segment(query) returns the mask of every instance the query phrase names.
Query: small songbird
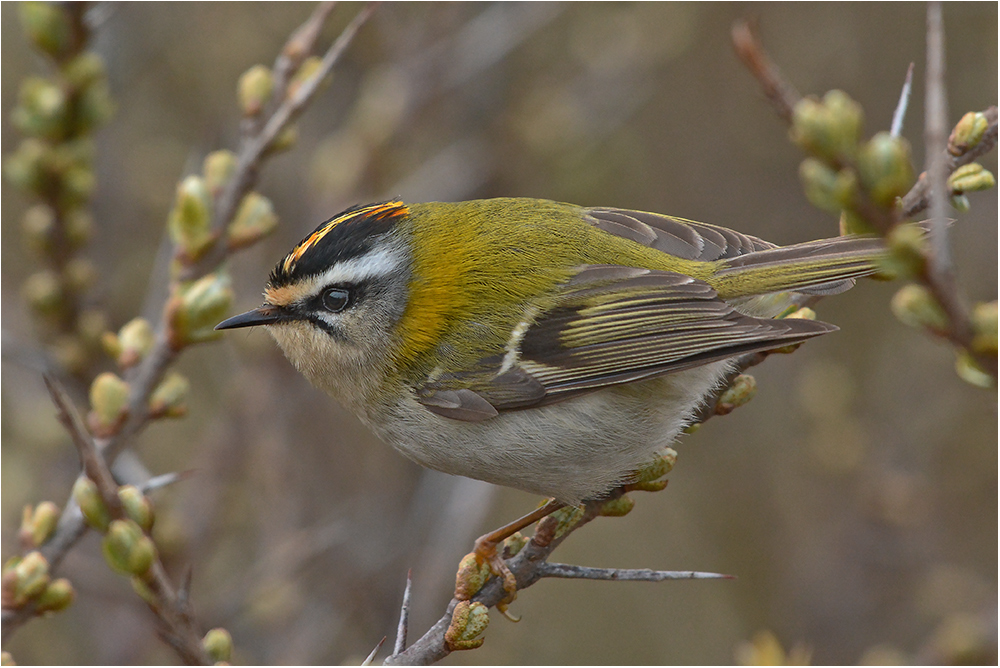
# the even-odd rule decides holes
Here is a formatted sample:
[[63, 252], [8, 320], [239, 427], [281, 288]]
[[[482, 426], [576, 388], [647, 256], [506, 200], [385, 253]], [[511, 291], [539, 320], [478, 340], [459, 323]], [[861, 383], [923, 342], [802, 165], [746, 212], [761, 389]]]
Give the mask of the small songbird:
[[547, 496], [569, 504], [600, 497], [629, 480], [684, 428], [741, 354], [787, 346], [837, 329], [831, 325], [806, 319], [783, 319], [797, 294], [826, 295], [849, 289], [857, 277], [873, 273], [884, 246], [879, 239], [847, 236], [781, 247], [722, 227], [657, 214], [609, 208], [591, 208], [544, 200], [507, 198], [453, 203], [405, 204], [399, 200], [354, 207], [326, 221], [291, 250], [272, 270], [261, 307], [223, 321], [216, 329], [264, 325], [299, 371], [353, 412], [382, 439], [422, 466]]

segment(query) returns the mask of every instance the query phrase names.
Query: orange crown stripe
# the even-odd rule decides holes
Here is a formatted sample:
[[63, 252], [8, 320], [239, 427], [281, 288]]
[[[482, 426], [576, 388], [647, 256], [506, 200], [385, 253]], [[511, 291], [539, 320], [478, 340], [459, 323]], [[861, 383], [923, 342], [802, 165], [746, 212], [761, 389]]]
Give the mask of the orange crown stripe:
[[408, 216], [409, 210], [402, 201], [392, 201], [365, 206], [332, 219], [314, 232], [290, 252], [286, 257], [283, 263], [283, 269], [286, 273], [290, 273], [295, 263], [311, 248], [323, 239], [329, 232], [342, 223], [361, 218], [372, 218], [379, 220], [389, 217]]

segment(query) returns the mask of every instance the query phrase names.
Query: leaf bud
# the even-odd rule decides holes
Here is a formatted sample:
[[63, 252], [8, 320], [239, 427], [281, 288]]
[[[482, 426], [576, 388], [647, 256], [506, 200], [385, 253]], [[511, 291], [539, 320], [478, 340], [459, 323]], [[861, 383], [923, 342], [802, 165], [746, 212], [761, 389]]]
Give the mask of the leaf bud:
[[909, 144], [903, 138], [893, 136], [886, 132], [879, 132], [862, 146], [858, 159], [858, 171], [861, 182], [866, 188], [874, 202], [883, 207], [890, 207], [894, 205], [896, 198], [905, 194], [913, 184], [914, 178], [910, 157]]
[[145, 532], [149, 532], [153, 526], [154, 518], [154, 510], [151, 502], [135, 485], [123, 485], [116, 491], [123, 509], [128, 518], [132, 520]]
[[302, 63], [291, 79], [287, 88], [286, 97], [291, 98], [297, 95], [302, 85], [314, 77], [320, 69], [322, 59], [317, 56], [308, 56]]
[[155, 333], [151, 324], [145, 318], [137, 317], [125, 324], [119, 331], [115, 339], [118, 351], [115, 355], [118, 365], [123, 368], [128, 368], [138, 363], [153, 348], [155, 341]]
[[214, 331], [214, 326], [225, 317], [232, 303], [233, 296], [229, 276], [221, 271], [206, 276], [182, 288], [175, 297], [171, 325], [171, 340], [176, 349], [184, 345], [217, 339], [221, 333]]
[[957, 194], [991, 189], [996, 185], [995, 178], [991, 172], [978, 163], [973, 162], [957, 168], [948, 178], [947, 185], [950, 191]]
[[75, 209], [66, 213], [64, 217], [65, 231], [67, 241], [75, 248], [79, 248], [88, 242], [92, 235], [93, 231], [93, 220], [90, 214], [82, 209]]
[[30, 600], [40, 595], [50, 583], [49, 565], [44, 556], [39, 551], [32, 551], [23, 557], [13, 570], [13, 600], [16, 608], [22, 606]]
[[254, 116], [260, 113], [272, 96], [274, 86], [273, 75], [270, 69], [263, 65], [257, 64], [250, 68], [241, 75], [238, 82], [238, 101], [245, 116]]
[[723, 415], [730, 413], [735, 409], [749, 402], [755, 395], [757, 391], [757, 383], [753, 376], [746, 374], [741, 374], [736, 376], [725, 391], [718, 398], [715, 410], [716, 414]]
[[53, 153], [51, 149], [38, 139], [28, 138], [21, 142], [18, 148], [12, 155], [8, 156], [4, 164], [5, 174], [12, 184], [23, 190], [38, 195], [45, 193], [51, 181], [51, 170]]
[[835, 172], [824, 163], [816, 158], [808, 158], [801, 163], [799, 171], [806, 195], [811, 203], [819, 208], [833, 212], [839, 211], [850, 206], [853, 202], [857, 187], [856, 178], [851, 170], [845, 169]]
[[202, 646], [205, 651], [212, 660], [217, 663], [229, 663], [231, 659], [233, 644], [232, 638], [229, 632], [225, 629], [220, 627], [212, 629], [206, 633], [202, 641]]
[[948, 150], [952, 155], [959, 156], [963, 154], [969, 149], [977, 145], [981, 140], [989, 126], [988, 120], [982, 112], [967, 112], [960, 120], [953, 129], [948, 142]]
[[445, 642], [451, 650], [463, 650], [479, 648], [483, 643], [485, 638], [480, 637], [487, 627], [489, 622], [488, 609], [483, 603], [464, 600], [459, 602], [453, 610], [451, 622], [445, 634]]
[[939, 332], [947, 330], [949, 324], [947, 315], [930, 292], [925, 287], [914, 284], [910, 284], [900, 289], [893, 297], [891, 303], [891, 309], [897, 318], [905, 324], [915, 327], [925, 328]]
[[53, 237], [55, 230], [55, 214], [50, 206], [43, 204], [36, 204], [26, 211], [23, 219], [22, 228], [25, 240], [29, 248], [39, 253], [46, 253], [51, 249]]
[[989, 374], [984, 371], [977, 363], [974, 357], [967, 350], [962, 350], [958, 352], [955, 365], [956, 373], [962, 380], [974, 386], [986, 389], [992, 389], [996, 387], [996, 380]]
[[76, 330], [82, 342], [91, 347], [96, 347], [100, 345], [101, 339], [107, 328], [107, 315], [102, 311], [95, 308], [89, 308], [81, 311], [78, 318]]
[[963, 194], [958, 195], [952, 195], [950, 198], [950, 204], [958, 213], [967, 213], [970, 209], [970, 202], [967, 196]]
[[22, 287], [22, 297], [36, 313], [45, 316], [52, 316], [58, 314], [65, 305], [64, 291], [57, 275], [50, 270], [43, 270], [28, 277]]
[[971, 343], [971, 351], [977, 354], [996, 356], [998, 351], [998, 301], [976, 303], [971, 315], [971, 321], [973, 332], [973, 339]]
[[23, 512], [20, 533], [22, 543], [32, 548], [41, 546], [49, 539], [56, 529], [60, 516], [60, 508], [51, 501], [44, 501], [34, 508], [30, 505], [26, 505]]
[[609, 500], [602, 503], [598, 511], [599, 516], [614, 517], [621, 517], [627, 515], [635, 507], [635, 501], [627, 495], [624, 494], [615, 498]]
[[455, 594], [458, 599], [465, 600], [471, 599], [479, 591], [489, 578], [491, 573], [488, 563], [481, 561], [475, 553], [470, 553], [461, 559], [456, 575], [456, 583]]
[[156, 549], [150, 538], [144, 535], [140, 527], [132, 520], [115, 520], [110, 525], [102, 543], [102, 551], [109, 564], [116, 570], [125, 574], [142, 575], [148, 571], [156, 558]]
[[73, 31], [69, 19], [61, 5], [56, 3], [32, 1], [21, 3], [19, 7], [21, 24], [28, 37], [41, 50], [54, 58], [58, 58], [69, 52], [74, 46]]
[[90, 527], [102, 533], [106, 532], [111, 521], [110, 513], [95, 483], [88, 477], [81, 475], [73, 485], [72, 496], [80, 508], [86, 522]]
[[97, 54], [91, 51], [86, 51], [76, 56], [64, 65], [62, 71], [67, 81], [76, 88], [81, 89], [99, 81], [106, 80], [106, 70], [103, 59]]
[[150, 397], [150, 411], [153, 416], [174, 417], [181, 417], [186, 414], [187, 409], [185, 403], [189, 389], [189, 381], [182, 375], [172, 371], [159, 384]]
[[53, 140], [58, 140], [67, 133], [69, 107], [67, 96], [62, 88], [49, 80], [38, 77], [28, 77], [22, 82], [19, 98], [19, 106], [12, 112], [12, 123], [23, 133], [30, 136]]
[[113, 116], [116, 108], [108, 83], [105, 79], [97, 79], [82, 90], [79, 102], [79, 122], [81, 131], [90, 131], [102, 125]]
[[150, 606], [154, 606], [158, 605], [158, 599], [156, 595], [141, 577], [137, 576], [130, 577], [130, 582], [134, 592]]
[[79, 336], [72, 334], [61, 334], [53, 341], [50, 347], [52, 355], [58, 364], [69, 373], [78, 374], [84, 373], [91, 358], [86, 346]]
[[251, 245], [271, 232], [277, 227], [278, 220], [269, 199], [255, 192], [250, 192], [242, 200], [233, 221], [227, 229], [227, 237], [229, 249], [237, 249]]
[[79, 205], [85, 203], [91, 198], [96, 187], [96, 177], [91, 166], [73, 165], [65, 169], [61, 177], [61, 185], [62, 189], [61, 196], [65, 205]]
[[89, 395], [92, 410], [89, 419], [89, 425], [96, 436], [107, 436], [112, 434], [127, 414], [130, 388], [126, 382], [113, 373], [105, 372], [97, 376], [91, 384]]
[[70, 581], [64, 578], [59, 578], [49, 583], [45, 590], [39, 595], [35, 602], [35, 611], [39, 613], [46, 613], [57, 612], [66, 609], [73, 601], [75, 597], [75, 591]]
[[211, 200], [204, 181], [200, 176], [187, 176], [178, 186], [175, 204], [168, 217], [168, 228], [171, 238], [188, 261], [192, 262], [198, 259], [201, 255], [212, 244], [211, 221]]
[[832, 90], [825, 95], [822, 101], [811, 98], [804, 98], [798, 102], [793, 110], [791, 137], [800, 147], [826, 160], [837, 160], [852, 156], [860, 138], [863, 121], [863, 109], [843, 91]]
[[520, 532], [515, 532], [503, 541], [501, 553], [504, 558], [510, 558], [518, 554], [528, 542], [528, 539], [523, 536]]
[[877, 260], [880, 270], [880, 274], [897, 278], [912, 278], [920, 274], [925, 267], [927, 245], [925, 232], [916, 225], [905, 224], [895, 226], [886, 237], [888, 252]]
[[294, 147], [298, 140], [298, 130], [296, 125], [292, 124], [285, 127], [274, 139], [268, 146], [268, 154], [274, 154], [279, 153], [290, 149]]
[[211, 196], [215, 197], [233, 177], [237, 166], [237, 156], [230, 150], [219, 150], [208, 154], [203, 162], [203, 173], [206, 186]]

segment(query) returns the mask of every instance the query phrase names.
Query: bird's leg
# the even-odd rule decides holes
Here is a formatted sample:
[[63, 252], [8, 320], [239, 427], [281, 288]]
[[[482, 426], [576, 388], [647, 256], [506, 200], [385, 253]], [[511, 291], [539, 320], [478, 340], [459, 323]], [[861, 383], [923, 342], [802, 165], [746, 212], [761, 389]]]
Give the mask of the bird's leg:
[[[562, 508], [565, 504], [554, 499], [550, 500], [535, 510], [514, 521], [480, 537], [475, 541], [474, 552], [469, 556], [474, 556], [476, 563], [488, 565], [491, 572], [501, 579], [506, 595], [505, 603], [511, 602], [516, 595], [517, 587], [516, 578], [506, 565], [502, 556], [497, 549], [500, 544], [512, 535]], [[459, 581], [456, 588], [455, 599], [466, 600], [476, 593]]]

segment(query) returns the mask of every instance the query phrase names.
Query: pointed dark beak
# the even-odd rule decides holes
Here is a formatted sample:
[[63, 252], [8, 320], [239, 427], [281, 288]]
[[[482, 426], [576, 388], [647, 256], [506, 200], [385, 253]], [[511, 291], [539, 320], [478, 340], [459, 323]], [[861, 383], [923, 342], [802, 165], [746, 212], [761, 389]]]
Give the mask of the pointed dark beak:
[[281, 313], [278, 308], [268, 305], [265, 305], [227, 319], [215, 326], [214, 330], [221, 330], [272, 324], [281, 319]]

